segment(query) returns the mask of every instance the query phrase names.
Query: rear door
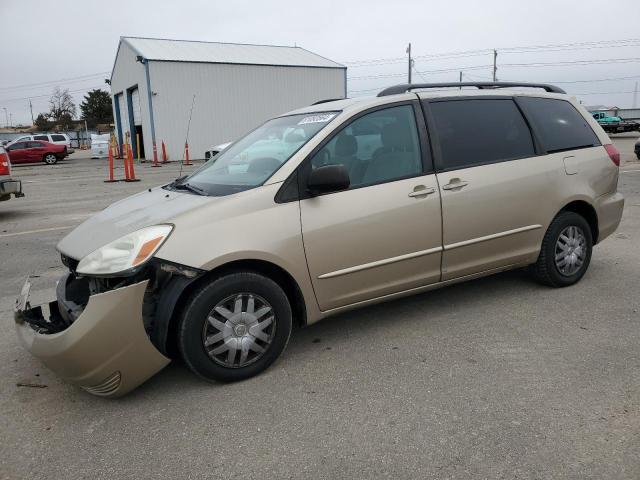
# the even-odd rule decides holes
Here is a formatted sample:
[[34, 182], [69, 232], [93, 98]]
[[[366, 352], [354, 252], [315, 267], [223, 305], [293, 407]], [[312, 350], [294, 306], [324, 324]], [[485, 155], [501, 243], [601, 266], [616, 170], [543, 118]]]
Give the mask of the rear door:
[[47, 151], [46, 144], [41, 142], [35, 141], [31, 141], [26, 143], [28, 147], [25, 153], [26, 157], [29, 162], [38, 162], [42, 161]]
[[[528, 125], [514, 100], [508, 97], [464, 98], [425, 101], [430, 133], [434, 144], [438, 180], [441, 190], [443, 225], [443, 240], [442, 279], [447, 280], [527, 261], [535, 261], [548, 217], [550, 199], [545, 193], [553, 180], [548, 163], [537, 157], [533, 136]], [[559, 169], [552, 166], [551, 171]]]
[[[361, 114], [334, 134], [299, 170], [301, 227], [309, 271], [318, 303], [323, 311], [434, 283], [440, 280], [441, 238], [440, 199], [430, 157], [423, 120], [417, 101], [380, 108]], [[310, 170], [328, 164], [343, 164], [349, 172], [352, 186], [347, 190], [311, 197], [306, 194], [306, 177]]]

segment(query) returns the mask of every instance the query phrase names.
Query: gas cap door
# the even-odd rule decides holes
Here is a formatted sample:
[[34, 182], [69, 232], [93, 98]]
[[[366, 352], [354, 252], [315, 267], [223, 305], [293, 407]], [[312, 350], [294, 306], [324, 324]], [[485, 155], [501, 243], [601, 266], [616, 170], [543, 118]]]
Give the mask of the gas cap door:
[[578, 159], [574, 156], [567, 156], [563, 158], [563, 161], [564, 167], [566, 175], [574, 175], [578, 173], [577, 160]]

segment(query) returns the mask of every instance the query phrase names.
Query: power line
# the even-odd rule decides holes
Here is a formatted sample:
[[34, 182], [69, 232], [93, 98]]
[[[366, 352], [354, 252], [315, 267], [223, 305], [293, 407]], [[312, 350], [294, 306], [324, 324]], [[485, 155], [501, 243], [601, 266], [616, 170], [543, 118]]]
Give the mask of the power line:
[[80, 76], [64, 78], [65, 79], [53, 80], [24, 85], [17, 85], [5, 87], [0, 87], [0, 91], [11, 90], [16, 90], [25, 89], [29, 87], [41, 87], [46, 86], [50, 84], [66, 83], [83, 80], [106, 75], [111, 73], [109, 72], [98, 72], [100, 73], [89, 74]]
[[[459, 67], [443, 69], [421, 71], [415, 70], [420, 74], [435, 74], [442, 73], [457, 72], [461, 70], [474, 70], [478, 69], [491, 68], [493, 64], [489, 64], [485, 65], [479, 65], [463, 67]], [[387, 74], [377, 74], [358, 76], [351, 77], [347, 77], [348, 80], [359, 80], [379, 78], [387, 78], [400, 77], [406, 75], [403, 73], [391, 73]]]
[[629, 58], [604, 59], [582, 60], [553, 62], [539, 62], [517, 63], [508, 63], [500, 64], [500, 67], [524, 67], [557, 66], [582, 65], [608, 64], [615, 63], [629, 63], [640, 62], [640, 57], [631, 57]]
[[[17, 101], [33, 99], [38, 98], [49, 97], [52, 95], [49, 93], [47, 94], [37, 95], [7, 99], [0, 99], [0, 103], [7, 103]], [[91, 87], [74, 90], [69, 90], [68, 94], [69, 93], [87, 92], [91, 90], [98, 89], [102, 89], [102, 85], [95, 87]]]
[[[500, 68], [511, 67], [527, 68], [532, 67], [550, 67], [573, 66], [633, 63], [640, 62], [640, 57], [632, 57], [630, 58], [604, 59], [583, 60], [551, 62], [508, 63], [500, 64]], [[447, 73], [457, 71], [475, 70], [487, 68], [493, 68], [493, 64], [489, 65], [479, 65], [441, 69], [426, 71], [420, 73]], [[396, 73], [391, 74], [377, 74], [347, 77], [350, 80], [361, 80], [379, 78], [390, 78], [402, 76], [404, 74]]]
[[[631, 38], [633, 39], [609, 40], [541, 45], [510, 47], [498, 47], [497, 50], [506, 53], [523, 53], [549, 51], [557, 51], [580, 50], [594, 48], [616, 48], [640, 46], [640, 38]], [[413, 58], [432, 59], [432, 60], [459, 57], [479, 56], [492, 53], [494, 49], [478, 49], [471, 50], [425, 55], [414, 56]], [[386, 64], [398, 63], [404, 61], [406, 57], [392, 57], [388, 58], [379, 58], [351, 61], [343, 61], [342, 64], [353, 67], [356, 66], [372, 66]]]

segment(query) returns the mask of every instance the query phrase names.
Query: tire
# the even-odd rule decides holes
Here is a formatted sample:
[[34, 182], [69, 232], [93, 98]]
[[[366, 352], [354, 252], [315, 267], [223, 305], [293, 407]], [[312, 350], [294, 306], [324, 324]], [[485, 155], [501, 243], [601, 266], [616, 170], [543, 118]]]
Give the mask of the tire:
[[640, 152], [638, 153], [636, 153], [637, 159], [640, 160]]
[[[535, 278], [541, 283], [545, 285], [558, 288], [572, 285], [578, 282], [583, 276], [588, 268], [592, 253], [593, 242], [591, 229], [587, 221], [580, 215], [573, 212], [563, 211], [558, 214], [548, 228], [543, 239], [540, 253], [537, 262], [532, 266], [531, 270]], [[573, 253], [568, 255], [564, 247], [569, 247], [568, 251]], [[567, 243], [565, 239], [572, 240]], [[573, 238], [571, 232], [575, 232]], [[561, 234], [565, 237], [561, 240]], [[556, 256], [560, 257], [557, 261]]]
[[[242, 271], [222, 276], [203, 286], [191, 296], [183, 310], [177, 334], [178, 348], [187, 366], [196, 374], [205, 380], [227, 382], [238, 381], [257, 375], [270, 366], [286, 348], [292, 329], [292, 311], [287, 296], [280, 286], [272, 280], [260, 274], [248, 271]], [[238, 297], [242, 308], [238, 311]]]
[[58, 160], [56, 156], [54, 154], [48, 153], [50, 154], [45, 154], [43, 158], [44, 163], [49, 164], [47, 165], [52, 165], [56, 164]]

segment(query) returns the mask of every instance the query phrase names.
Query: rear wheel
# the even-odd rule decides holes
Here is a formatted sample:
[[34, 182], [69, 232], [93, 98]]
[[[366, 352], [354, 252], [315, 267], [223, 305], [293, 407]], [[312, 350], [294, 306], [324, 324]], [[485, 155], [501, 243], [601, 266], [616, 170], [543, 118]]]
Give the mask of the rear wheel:
[[538, 260], [532, 267], [533, 273], [537, 280], [546, 285], [557, 287], [564, 287], [577, 283], [585, 273], [589, 265], [592, 252], [592, 236], [590, 227], [586, 220], [579, 214], [565, 211], [560, 213], [552, 222], [545, 235]]
[[43, 159], [44, 163], [49, 164], [47, 165], [52, 165], [56, 164], [58, 159], [57, 158], [54, 154], [48, 153], [50, 154], [46, 154]]
[[292, 312], [286, 295], [279, 285], [270, 279], [254, 272], [239, 272], [223, 276], [204, 286], [192, 296], [184, 309], [178, 334], [178, 345], [184, 361], [194, 373], [208, 380], [235, 381], [251, 377], [263, 371], [277, 359], [287, 345], [292, 327]]

